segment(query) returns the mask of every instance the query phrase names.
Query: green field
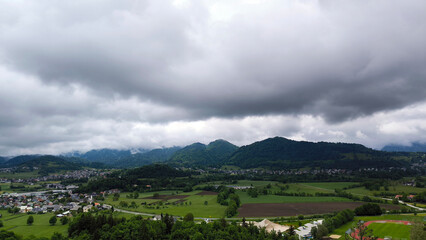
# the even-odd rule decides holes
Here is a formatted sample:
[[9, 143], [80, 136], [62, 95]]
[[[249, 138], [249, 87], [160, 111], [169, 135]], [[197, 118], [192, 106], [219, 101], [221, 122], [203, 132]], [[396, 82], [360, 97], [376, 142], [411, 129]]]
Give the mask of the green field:
[[12, 193], [16, 192], [21, 193], [19, 192], [24, 192], [41, 191], [45, 189], [43, 186], [47, 183], [56, 183], [59, 181], [48, 181], [44, 182], [38, 182], [37, 184], [31, 185], [24, 183], [13, 183], [14, 188], [11, 188], [11, 183], [1, 183], [0, 185], [1, 189], [0, 193], [6, 193], [4, 192]]
[[[414, 194], [423, 192], [424, 190], [423, 188], [419, 188], [410, 186], [406, 186], [401, 184], [397, 184], [399, 185], [389, 186], [388, 192], [396, 193], [400, 194], [398, 193]], [[374, 196], [375, 193], [386, 192], [382, 187], [380, 191], [371, 191], [367, 189], [364, 187], [358, 187], [356, 188], [345, 190], [353, 194], [362, 195]]]
[[288, 196], [266, 195], [259, 195], [258, 197], [254, 198], [250, 197], [246, 192], [238, 191], [237, 190], [237, 194], [241, 197], [240, 198], [242, 204], [247, 203], [286, 203], [307, 202], [346, 202], [353, 201], [345, 198], [335, 197], [304, 197]]
[[[161, 195], [190, 195], [184, 199], [187, 201], [173, 206], [173, 202], [179, 201], [179, 199], [171, 199], [160, 203], [160, 199], [144, 199], [144, 198], [153, 196], [155, 192], [144, 193], [140, 193], [138, 199], [126, 198], [131, 193], [121, 193], [120, 197], [117, 201], [113, 201], [113, 196], [111, 195], [106, 198], [104, 203], [112, 205], [116, 208], [130, 211], [154, 214], [167, 213], [176, 216], [183, 216], [189, 213], [193, 213], [195, 217], [206, 217], [219, 218], [224, 216], [226, 206], [218, 205], [216, 195], [196, 195], [202, 191], [198, 190], [187, 193], [186, 192], [166, 191], [156, 192]], [[351, 200], [345, 198], [335, 197], [309, 197], [287, 196], [279, 196], [271, 194], [263, 195], [253, 198], [248, 195], [246, 190], [237, 190], [236, 193], [240, 196], [241, 204], [250, 203], [281, 203], [310, 202], [347, 202]], [[269, 185], [272, 187], [267, 190], [272, 192], [277, 191], [281, 191], [280, 187], [285, 186], [277, 182], [265, 181], [238, 181], [238, 183], [227, 185], [246, 186], [254, 186], [257, 188], [264, 188]], [[293, 193], [298, 193], [302, 192], [314, 194], [316, 192], [329, 192], [333, 190], [322, 190], [309, 185], [299, 184], [288, 184], [289, 188], [284, 192]], [[132, 202], [136, 203], [137, 208], [120, 206], [120, 201], [125, 201], [130, 205]], [[337, 183], [331, 183], [329, 188], [335, 187]], [[220, 184], [219, 182], [213, 182], [208, 185], [215, 185]], [[147, 206], [143, 203], [150, 204], [154, 204], [151, 206]], [[207, 200], [208, 204], [204, 205]]]
[[409, 239], [410, 237], [411, 226], [401, 224], [391, 223], [371, 223], [368, 227], [368, 228], [373, 229], [373, 233], [375, 237], [383, 238], [386, 236], [390, 236], [393, 238], [391, 239], [400, 238], [404, 238]]
[[0, 210], [2, 216], [1, 220], [3, 221], [4, 227], [0, 228], [1, 229], [12, 231], [24, 237], [28, 237], [32, 235], [36, 237], [50, 237], [54, 232], [58, 232], [64, 235], [68, 235], [67, 234], [68, 225], [61, 225], [59, 219], [55, 226], [50, 226], [49, 220], [54, 214], [50, 213], [44, 214], [31, 215], [34, 217], [34, 223], [29, 227], [26, 222], [29, 215], [20, 213], [14, 215], [9, 213], [5, 210]]
[[[153, 196], [154, 192], [148, 193], [141, 193], [138, 199], [132, 199], [125, 197], [130, 193], [121, 193], [118, 201], [113, 201], [113, 197], [109, 196], [105, 201], [105, 203], [112, 205], [116, 208], [137, 212], [156, 214], [167, 213], [176, 216], [184, 216], [188, 213], [193, 213], [195, 217], [211, 217], [218, 218], [223, 217], [226, 207], [218, 204], [215, 195], [195, 195], [202, 191], [192, 191], [194, 192], [187, 193], [179, 192], [178, 195], [191, 195], [185, 198], [186, 201], [182, 204], [176, 205], [172, 205], [172, 203], [177, 201], [180, 199], [171, 199], [167, 201], [162, 202], [162, 206], [155, 205], [151, 208], [146, 207], [141, 205], [141, 203], [152, 203], [161, 201], [156, 199], [142, 199], [144, 198]], [[130, 204], [133, 200], [137, 204], [138, 208], [122, 207], [118, 204], [122, 201], [126, 201]], [[161, 195], [170, 195], [177, 192], [169, 191], [163, 191], [159, 192], [155, 192]], [[204, 205], [205, 201], [207, 201], [208, 205]], [[167, 206], [166, 203], [171, 203]]]
[[348, 187], [352, 185], [357, 184], [356, 182], [315, 182], [313, 183], [304, 183], [301, 185], [306, 185], [312, 187], [313, 187], [318, 190], [329, 190], [334, 192], [335, 189], [342, 189]]
[[38, 174], [38, 170], [34, 170], [34, 171], [23, 172], [9, 173], [1, 172], [0, 174], [0, 178], [17, 179], [22, 179], [33, 178], [39, 176]]

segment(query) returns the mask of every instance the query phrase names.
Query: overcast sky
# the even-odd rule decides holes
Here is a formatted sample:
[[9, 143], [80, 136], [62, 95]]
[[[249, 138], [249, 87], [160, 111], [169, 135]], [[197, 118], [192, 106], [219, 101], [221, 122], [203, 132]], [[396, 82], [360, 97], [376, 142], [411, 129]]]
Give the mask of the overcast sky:
[[97, 148], [149, 148], [181, 146], [195, 142], [207, 143], [218, 138], [225, 139], [237, 145], [243, 145], [270, 137], [281, 136], [298, 140], [360, 143], [373, 148], [380, 148], [389, 143], [407, 144], [414, 141], [426, 142], [426, 2], [422, 0], [341, 0], [259, 1], [255, 0], [175, 1], [152, 0], [108, 1], [75, 0], [71, 1], [25, 0], [0, 0], [0, 156], [35, 153], [54, 154], [77, 150], [84, 151]]

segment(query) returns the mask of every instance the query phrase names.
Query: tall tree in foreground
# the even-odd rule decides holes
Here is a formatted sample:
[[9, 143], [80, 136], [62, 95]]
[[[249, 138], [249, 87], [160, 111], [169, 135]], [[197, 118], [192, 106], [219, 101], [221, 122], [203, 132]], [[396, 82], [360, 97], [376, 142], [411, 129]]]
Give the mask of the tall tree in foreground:
[[421, 222], [415, 222], [412, 227], [411, 229], [411, 233], [410, 238], [412, 240], [422, 240], [426, 239], [426, 230], [425, 225]]

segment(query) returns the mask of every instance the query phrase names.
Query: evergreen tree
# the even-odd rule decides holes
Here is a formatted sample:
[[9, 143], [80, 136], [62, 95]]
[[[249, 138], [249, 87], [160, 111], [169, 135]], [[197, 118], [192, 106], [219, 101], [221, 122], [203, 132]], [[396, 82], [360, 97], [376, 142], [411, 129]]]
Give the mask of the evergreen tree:
[[32, 225], [34, 221], [34, 217], [31, 215], [27, 218], [27, 225]]
[[56, 224], [57, 220], [56, 216], [52, 216], [49, 220], [50, 225], [52, 225], [52, 226]]

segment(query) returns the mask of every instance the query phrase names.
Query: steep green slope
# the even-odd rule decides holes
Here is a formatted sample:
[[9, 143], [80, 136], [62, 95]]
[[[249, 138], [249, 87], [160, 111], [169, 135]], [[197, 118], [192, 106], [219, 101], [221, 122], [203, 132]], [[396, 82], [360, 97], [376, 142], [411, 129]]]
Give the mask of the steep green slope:
[[21, 155], [10, 159], [0, 166], [3, 167], [14, 167], [26, 162], [34, 159], [39, 157], [39, 155]]
[[365, 147], [359, 144], [337, 143], [320, 142], [316, 143], [301, 141], [295, 141], [280, 137], [276, 137], [260, 141], [240, 148], [228, 159], [227, 164], [234, 165], [244, 168], [266, 167], [275, 168], [299, 168], [310, 167], [355, 169], [365, 167], [382, 167], [403, 166], [407, 165], [407, 161], [401, 161], [395, 160], [393, 155], [388, 153], [373, 150]]
[[219, 166], [235, 152], [238, 148], [238, 147], [224, 140], [217, 140], [206, 145], [199, 143], [195, 143], [185, 147], [175, 153], [172, 157], [168, 163], [176, 165], [187, 166]]

